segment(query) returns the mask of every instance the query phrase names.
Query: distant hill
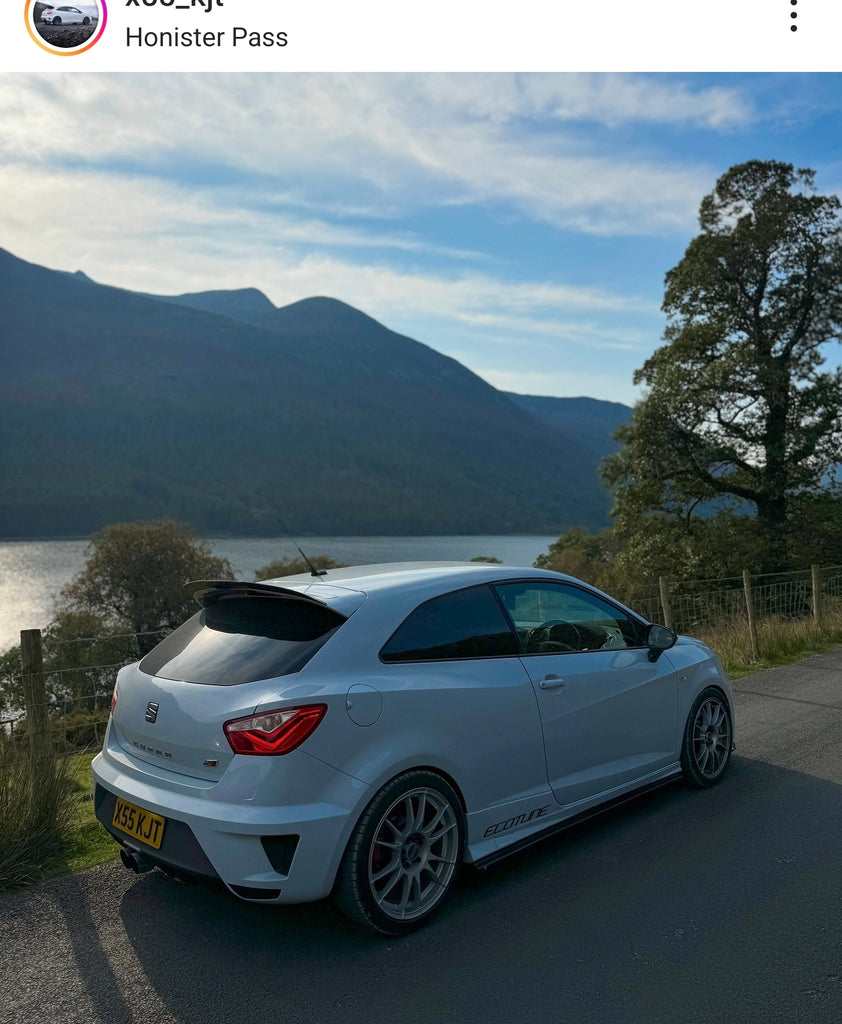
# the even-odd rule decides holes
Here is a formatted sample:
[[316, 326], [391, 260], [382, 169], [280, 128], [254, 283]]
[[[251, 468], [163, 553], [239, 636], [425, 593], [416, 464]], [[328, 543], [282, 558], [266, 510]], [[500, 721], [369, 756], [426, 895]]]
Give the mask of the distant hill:
[[277, 309], [257, 290], [199, 293], [162, 299], [97, 284], [81, 274], [66, 274], [29, 264], [0, 249], [0, 536], [68, 536], [88, 533], [107, 523], [170, 515], [188, 522], [200, 533], [276, 533], [280, 514], [298, 534], [557, 533], [574, 524], [592, 527], [605, 523], [608, 501], [597, 480], [594, 441], [590, 432], [551, 430], [516, 397], [500, 393], [456, 361], [388, 328], [334, 298], [311, 298]]
[[528, 412], [544, 423], [585, 445], [600, 459], [618, 450], [619, 444], [612, 439], [616, 430], [630, 420], [633, 409], [623, 404], [584, 397], [564, 398], [522, 395], [506, 392], [507, 397], [522, 409]]
[[165, 301], [179, 304], [207, 312], [216, 313], [254, 325], [258, 324], [267, 316], [277, 309], [262, 292], [253, 288], [235, 290], [206, 291], [197, 293], [187, 293], [176, 296], [151, 296]]
[[[341, 303], [332, 306], [330, 299], [308, 300], [279, 309], [258, 289], [243, 289], [232, 291], [213, 291], [158, 298], [222, 314], [245, 322], [275, 330], [286, 330], [302, 326], [306, 329], [333, 330], [340, 319], [343, 330], [349, 325], [349, 312], [359, 313], [359, 323], [372, 322], [371, 318]], [[518, 407], [569, 438], [577, 445], [585, 444], [599, 460], [620, 448], [613, 438], [615, 431], [630, 420], [632, 409], [624, 404], [585, 397], [572, 398], [523, 395], [509, 392], [502, 392]]]

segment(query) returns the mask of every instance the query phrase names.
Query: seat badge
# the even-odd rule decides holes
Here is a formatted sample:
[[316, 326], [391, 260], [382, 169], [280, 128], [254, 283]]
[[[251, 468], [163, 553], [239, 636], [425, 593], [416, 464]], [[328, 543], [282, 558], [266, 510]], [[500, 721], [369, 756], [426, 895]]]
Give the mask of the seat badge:
[[145, 717], [146, 722], [152, 723], [156, 723], [159, 706], [158, 703], [152, 702], [150, 701], [147, 706]]

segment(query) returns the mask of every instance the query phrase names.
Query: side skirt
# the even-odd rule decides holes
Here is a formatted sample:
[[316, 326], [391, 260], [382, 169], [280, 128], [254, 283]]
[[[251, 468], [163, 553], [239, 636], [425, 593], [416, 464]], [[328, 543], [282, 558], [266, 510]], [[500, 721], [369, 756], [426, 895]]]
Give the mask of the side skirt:
[[549, 837], [574, 827], [588, 820], [594, 818], [672, 783], [681, 777], [681, 771], [677, 769], [674, 773], [611, 799], [597, 806], [588, 809], [514, 842], [504, 848], [495, 851], [472, 863], [474, 867], [483, 870], [501, 860]]

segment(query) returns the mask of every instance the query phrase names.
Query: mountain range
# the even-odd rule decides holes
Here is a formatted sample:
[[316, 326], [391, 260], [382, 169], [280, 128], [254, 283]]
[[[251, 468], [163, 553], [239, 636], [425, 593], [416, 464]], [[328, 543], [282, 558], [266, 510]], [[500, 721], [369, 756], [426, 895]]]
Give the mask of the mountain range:
[[599, 460], [614, 448], [613, 432], [632, 412], [627, 406], [585, 398], [567, 399], [514, 395], [497, 390], [455, 360], [392, 330], [336, 298], [312, 297], [278, 309], [256, 288], [157, 297], [98, 284], [81, 272], [69, 274], [28, 263], [0, 249], [0, 537], [83, 536], [108, 523], [170, 516], [188, 522], [199, 534], [276, 534], [282, 517], [298, 535], [559, 533], [574, 524], [592, 528], [606, 524], [609, 500], [596, 475]]

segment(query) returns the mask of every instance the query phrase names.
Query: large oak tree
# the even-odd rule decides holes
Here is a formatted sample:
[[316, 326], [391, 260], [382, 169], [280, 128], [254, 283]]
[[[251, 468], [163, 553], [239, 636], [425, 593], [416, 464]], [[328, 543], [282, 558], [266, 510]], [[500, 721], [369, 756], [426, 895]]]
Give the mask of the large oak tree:
[[635, 382], [647, 388], [630, 424], [617, 433], [625, 448], [604, 463], [605, 479], [616, 488], [616, 523], [620, 532], [637, 530], [653, 513], [689, 524], [693, 517], [729, 505], [754, 514], [764, 550], [764, 570], [786, 566], [786, 534], [794, 510], [828, 486], [829, 475], [842, 459], [842, 371], [825, 366], [830, 342], [839, 341], [842, 322], [842, 225], [838, 196], [816, 194], [813, 171], [777, 161], [752, 161], [731, 167], [702, 201], [699, 214], [700, 232], [690, 243], [681, 261], [667, 273], [663, 309], [668, 318], [663, 344], [635, 374]]

